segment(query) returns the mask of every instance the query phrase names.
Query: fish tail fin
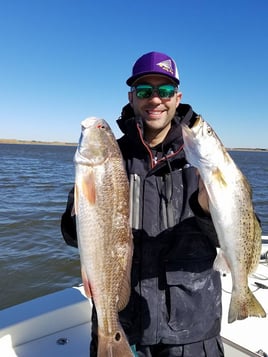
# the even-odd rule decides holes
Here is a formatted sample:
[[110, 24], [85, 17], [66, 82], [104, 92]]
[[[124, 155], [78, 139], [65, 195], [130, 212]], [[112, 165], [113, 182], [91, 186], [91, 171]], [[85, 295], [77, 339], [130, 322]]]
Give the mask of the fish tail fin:
[[250, 316], [261, 317], [266, 317], [266, 313], [264, 309], [263, 308], [250, 289], [248, 287], [247, 295], [243, 298], [241, 298], [241, 294], [235, 293], [233, 291], [230, 304], [228, 318], [228, 323], [232, 323], [236, 320], [242, 320]]
[[106, 356], [109, 357], [133, 357], [133, 354], [131, 349], [128, 343], [125, 335], [122, 329], [118, 329], [113, 335], [114, 336], [105, 336], [100, 333], [99, 332], [98, 347], [98, 352], [97, 356], [100, 357]]

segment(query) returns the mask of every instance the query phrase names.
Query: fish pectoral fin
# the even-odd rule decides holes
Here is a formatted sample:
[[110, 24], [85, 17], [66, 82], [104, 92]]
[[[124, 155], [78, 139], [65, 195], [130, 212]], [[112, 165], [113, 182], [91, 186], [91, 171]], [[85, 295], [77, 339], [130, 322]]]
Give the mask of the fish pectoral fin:
[[83, 178], [82, 183], [82, 191], [84, 195], [91, 204], [95, 204], [96, 200], [96, 190], [94, 173], [92, 170], [87, 176]]
[[227, 261], [223, 251], [220, 249], [215, 259], [213, 266], [214, 270], [222, 272], [228, 273], [230, 272], [230, 268]]
[[217, 167], [212, 173], [213, 178], [218, 181], [220, 185], [225, 187], [227, 186], [227, 182], [226, 182], [223, 174], [221, 170]]
[[81, 268], [81, 273], [84, 289], [85, 293], [88, 298], [92, 298], [92, 293], [90, 285], [85, 269], [82, 266]]

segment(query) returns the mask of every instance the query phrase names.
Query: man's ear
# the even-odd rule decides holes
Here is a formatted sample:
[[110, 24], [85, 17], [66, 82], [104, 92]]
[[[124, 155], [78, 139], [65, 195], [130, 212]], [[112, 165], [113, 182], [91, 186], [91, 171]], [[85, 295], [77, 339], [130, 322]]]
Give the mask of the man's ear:
[[182, 92], [177, 92], [176, 97], [177, 95], [176, 102], [176, 107], [177, 109], [181, 101], [182, 97]]

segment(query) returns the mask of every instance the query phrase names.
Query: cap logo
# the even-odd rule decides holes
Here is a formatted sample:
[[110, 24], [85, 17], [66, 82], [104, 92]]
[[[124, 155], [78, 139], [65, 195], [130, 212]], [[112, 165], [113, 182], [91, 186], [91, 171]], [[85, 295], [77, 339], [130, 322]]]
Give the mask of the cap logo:
[[174, 72], [172, 66], [172, 62], [169, 58], [169, 60], [162, 61], [156, 64], [157, 66], [162, 67], [160, 68], [172, 74], [173, 76], [174, 74]]

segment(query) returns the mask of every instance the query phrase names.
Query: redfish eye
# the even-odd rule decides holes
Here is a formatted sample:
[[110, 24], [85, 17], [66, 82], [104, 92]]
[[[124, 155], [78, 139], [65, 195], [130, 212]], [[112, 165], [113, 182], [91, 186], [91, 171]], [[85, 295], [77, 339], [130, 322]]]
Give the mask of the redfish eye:
[[99, 125], [98, 123], [97, 128], [104, 129], [106, 127], [104, 125], [100, 124]]

